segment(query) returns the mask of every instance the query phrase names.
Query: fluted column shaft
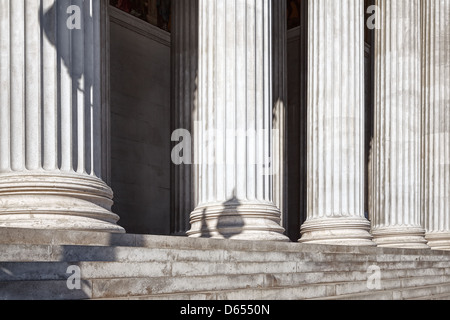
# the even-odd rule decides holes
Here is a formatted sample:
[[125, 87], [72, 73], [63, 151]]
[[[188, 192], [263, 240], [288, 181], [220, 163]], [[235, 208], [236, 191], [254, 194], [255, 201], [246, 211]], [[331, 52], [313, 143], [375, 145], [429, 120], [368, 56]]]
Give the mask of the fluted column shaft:
[[450, 19], [450, 0], [424, 0], [422, 5], [423, 65], [422, 87], [423, 109], [423, 179], [422, 208], [424, 216], [424, 225], [429, 246], [434, 249], [450, 250]]
[[364, 216], [364, 87], [364, 19], [363, 0], [309, 0], [309, 24], [308, 103], [308, 169], [307, 220], [302, 227], [302, 236], [300, 242], [351, 245], [374, 245], [369, 234], [370, 224]]
[[417, 248], [427, 248], [421, 223], [420, 189], [421, 181], [420, 175], [421, 139], [421, 71], [420, 8], [421, 0], [377, 0], [376, 4], [380, 10], [380, 29], [375, 31], [375, 134], [372, 155], [373, 177], [372, 184], [372, 233], [377, 244], [384, 247]]
[[274, 105], [273, 110], [273, 124], [274, 132], [273, 136], [274, 154], [273, 160], [274, 170], [274, 203], [280, 210], [282, 214], [282, 220], [281, 224], [286, 228], [288, 223], [287, 186], [288, 173], [287, 170], [287, 110], [288, 104], [287, 81], [287, 14], [286, 1], [272, 0], [273, 6], [273, 101]]
[[[184, 0], [172, 2], [172, 118], [172, 132], [181, 129], [193, 134], [193, 120], [198, 110], [197, 106], [198, 98], [197, 90], [198, 72], [198, 17], [199, 13], [198, 4], [199, 0]], [[171, 233], [184, 235], [189, 229], [189, 220], [190, 214], [194, 209], [197, 197], [196, 178], [194, 180], [196, 167], [189, 163], [172, 165], [172, 176], [173, 186], [171, 194]], [[185, 158], [192, 161], [192, 152]], [[185, 153], [193, 150], [184, 150]], [[191, 137], [195, 140], [195, 135]]]
[[107, 1], [80, 0], [76, 1], [62, 0], [0, 0], [0, 227], [9, 227], [88, 230], [123, 232], [116, 224], [118, 217], [110, 211], [112, 203], [112, 191], [102, 180], [104, 143], [102, 139], [103, 128], [102, 117], [104, 98], [102, 89], [101, 48], [102, 37], [101, 30], [106, 18]]
[[206, 237], [253, 240], [288, 240], [281, 234], [285, 231], [280, 225], [280, 211], [273, 203], [273, 177], [269, 169], [273, 164], [273, 143], [272, 128], [273, 124], [272, 57], [272, 23], [273, 5], [272, 0], [199, 0], [199, 49], [198, 84], [198, 109], [194, 117], [198, 124], [195, 133], [194, 151], [196, 163], [200, 163], [198, 171], [198, 206], [191, 215], [192, 229], [187, 233], [193, 237]]

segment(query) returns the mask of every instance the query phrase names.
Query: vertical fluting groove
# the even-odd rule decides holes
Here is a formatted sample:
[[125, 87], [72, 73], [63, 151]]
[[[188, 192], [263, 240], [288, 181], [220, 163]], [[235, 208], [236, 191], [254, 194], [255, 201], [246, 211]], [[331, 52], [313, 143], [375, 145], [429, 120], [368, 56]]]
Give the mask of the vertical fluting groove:
[[375, 122], [374, 161], [372, 197], [373, 201], [371, 216], [373, 223], [372, 228], [375, 241], [381, 246], [426, 248], [420, 216], [421, 156], [421, 69], [421, 0], [410, 1], [402, 0], [395, 1], [377, 0], [376, 4], [381, 9], [381, 28], [375, 31], [376, 52], [375, 63], [376, 76], [375, 97]]
[[[450, 65], [447, 65], [445, 78], [443, 90], [448, 90], [444, 92], [448, 98], [448, 94], [449, 96], [448, 88], [450, 88]], [[444, 102], [445, 106], [446, 131], [450, 133], [450, 108], [448, 102]], [[448, 162], [450, 158], [450, 135], [447, 135], [446, 139], [445, 148], [444, 159], [447, 159]], [[445, 16], [445, 12], [450, 12], [450, 2], [446, 1], [445, 4], [443, 16], [443, 20], [445, 20], [446, 25], [446, 29], [448, 32], [450, 23]], [[450, 40], [447, 40], [444, 45], [445, 61], [450, 61]], [[446, 182], [450, 181], [450, 164], [446, 163], [445, 170], [445, 175], [447, 178]], [[450, 215], [448, 214], [444, 216], [445, 228], [450, 229]], [[445, 190], [444, 194], [449, 195], [450, 193], [450, 183], [445, 183]], [[445, 203], [445, 208], [448, 213], [450, 210], [450, 204], [448, 199]], [[450, 37], [450, 35], [447, 36]]]
[[[310, 190], [307, 194], [307, 208], [317, 205], [314, 198], [317, 193], [318, 183], [312, 183], [313, 179], [307, 179], [307, 190]], [[307, 91], [307, 105], [316, 105], [313, 95], [310, 94], [310, 88], [315, 88], [315, 77], [316, 73], [311, 73], [309, 71], [307, 77], [309, 85]], [[307, 145], [315, 145], [314, 142], [316, 142], [315, 129], [316, 124], [314, 115], [313, 110], [307, 113], [308, 126], [312, 126], [313, 133], [311, 137], [311, 140], [307, 139]], [[307, 172], [315, 172], [315, 158], [314, 153], [317, 149], [317, 148], [310, 152], [307, 153]], [[313, 15], [314, 11], [312, 7], [308, 5], [308, 16], [313, 18], [308, 19], [308, 30], [314, 28], [314, 24], [317, 20]], [[308, 37], [308, 43], [311, 43], [308, 47], [308, 56], [316, 56], [316, 50], [315, 50], [317, 43], [310, 41], [311, 32], [309, 32]], [[312, 60], [308, 59], [308, 68], [312, 66]]]
[[[56, 31], [54, 29], [57, 24], [57, 18], [55, 13], [50, 10], [55, 4], [55, 0], [42, 0], [43, 7], [40, 14], [41, 18], [41, 28], [42, 47], [43, 56], [42, 60], [43, 66], [42, 76], [43, 90], [42, 96], [43, 106], [43, 113], [42, 117], [43, 135], [42, 139], [43, 149], [43, 169], [49, 171], [56, 171], [58, 164], [57, 158], [58, 154], [57, 140], [58, 140], [57, 124], [58, 120], [57, 99], [57, 93], [55, 89], [57, 86], [57, 58], [56, 51], [52, 46], [57, 43]], [[46, 33], [45, 30], [52, 30]]]
[[[247, 62], [246, 79], [247, 93], [246, 106], [247, 104], [246, 113], [247, 129], [251, 131], [256, 129], [256, 122], [253, 114], [253, 110], [256, 106], [256, 77], [255, 79], [256, 71], [256, 46], [247, 45]], [[251, 136], [252, 140], [248, 141], [247, 150], [248, 155], [247, 178], [248, 181], [247, 196], [248, 201], [254, 201], [257, 199], [256, 188], [258, 182], [257, 180], [256, 167], [252, 164], [256, 163], [256, 148], [255, 150], [256, 141], [255, 140], [256, 136]], [[248, 10], [249, 0], [247, 0], [246, 15], [247, 22], [246, 27], [246, 37], [247, 43], [254, 43], [256, 34], [256, 16], [254, 10]]]
[[25, 47], [24, 43], [25, 23], [24, 11], [25, 13], [24, 1], [14, 1], [10, 2], [11, 9], [10, 30], [10, 59], [11, 73], [10, 77], [11, 85], [10, 103], [11, 115], [11, 169], [14, 171], [23, 171], [25, 167], [25, 154], [24, 120], [25, 112], [24, 108], [25, 90], [24, 77], [25, 57]]
[[364, 21], [363, 0], [309, 0], [309, 9], [308, 108], [308, 191], [307, 220], [303, 226], [301, 242], [326, 243], [337, 243], [373, 246], [369, 232], [370, 225], [364, 216], [363, 198], [364, 200], [363, 156], [364, 144], [362, 139], [363, 133], [364, 83], [364, 42], [362, 36]]
[[[216, 73], [217, 80], [215, 88], [216, 92], [217, 120], [216, 122], [218, 135], [217, 148], [216, 150], [217, 154], [216, 158], [219, 164], [216, 168], [217, 173], [216, 175], [217, 195], [217, 199], [225, 200], [227, 196], [226, 175], [226, 169], [225, 165], [227, 157], [226, 150], [227, 141], [226, 140], [226, 126], [224, 121], [226, 118], [227, 113], [225, 104], [226, 100], [226, 81], [221, 80], [226, 72], [226, 61], [224, 55], [226, 45], [224, 37], [219, 37], [217, 35], [226, 33], [226, 25], [222, 19], [217, 19], [214, 30], [215, 40], [214, 44], [216, 48]], [[215, 9], [214, 13], [216, 17], [225, 10], [225, 3], [222, 1], [215, 1]]]
[[[272, 12], [271, 8], [272, 6], [271, 1], [266, 1], [264, 4], [264, 11], [268, 18], [264, 20], [264, 32], [262, 36], [262, 40], [264, 43], [264, 52], [267, 52], [264, 56], [264, 76], [265, 80], [264, 91], [265, 95], [264, 100], [264, 108], [263, 112], [264, 124], [263, 130], [267, 131], [269, 128], [273, 128], [272, 123], [273, 116], [272, 99], [273, 88], [272, 83], [273, 79], [272, 68], [273, 63], [272, 58], [273, 51], [272, 38], [273, 31], [272, 26]], [[264, 173], [262, 177], [263, 179], [263, 191], [264, 195], [263, 200], [268, 201], [273, 201], [272, 195], [273, 187], [272, 175]], [[273, 156], [272, 149], [272, 134], [268, 135], [264, 132], [264, 149], [263, 168], [268, 169], [268, 159]]]
[[40, 121], [41, 117], [40, 112], [40, 65], [40, 42], [39, 9], [40, 3], [33, 0], [24, 0], [25, 10], [25, 31], [24, 29], [25, 46], [24, 82], [25, 124], [24, 128], [25, 136], [25, 166], [26, 170], [37, 170], [40, 166], [41, 159], [40, 136]]
[[[355, 196], [357, 201], [354, 205], [353, 210], [357, 210], [357, 208], [363, 208], [364, 212], [364, 193], [357, 193], [357, 184], [364, 185], [365, 170], [364, 163], [360, 162], [359, 167], [359, 177], [353, 177], [352, 181], [355, 181], [353, 192], [350, 196], [351, 198]], [[358, 51], [355, 46], [355, 56], [360, 57], [359, 60], [360, 71], [356, 67], [353, 73], [354, 77], [357, 77], [358, 73], [360, 72], [364, 74], [365, 66], [364, 50], [362, 50], [358, 56]], [[355, 122], [357, 121], [356, 119], [361, 119], [359, 125], [359, 129], [361, 133], [365, 132], [364, 131], [365, 108], [360, 108], [362, 109], [357, 109], [357, 117], [355, 118]], [[364, 30], [365, 22], [357, 28], [358, 32], [357, 43], [364, 42]], [[364, 141], [364, 136], [365, 135], [361, 134], [359, 138], [359, 157], [364, 157], [364, 151], [365, 145]], [[360, 97], [361, 101], [365, 101], [364, 88], [365, 82], [364, 77], [360, 77], [360, 84], [363, 89], [360, 92]], [[360, 15], [364, 16], [364, 6], [357, 7], [354, 8], [353, 17]], [[351, 139], [358, 139], [358, 137], [352, 136]], [[355, 127], [358, 127], [358, 123], [355, 123]], [[352, 29], [351, 26], [348, 28]], [[354, 88], [351, 86], [353, 91]]]
[[11, 169], [11, 135], [11, 128], [10, 122], [11, 118], [10, 109], [10, 97], [11, 91], [10, 78], [11, 74], [10, 55], [11, 51], [10, 38], [10, 27], [11, 11], [10, 0], [0, 0], [0, 173], [9, 172]]
[[[190, 144], [195, 151], [194, 143], [197, 138], [194, 124], [197, 120], [199, 95], [198, 97], [198, 86], [199, 72], [198, 57], [199, 21], [198, 0], [191, 0], [188, 4], [190, 8], [190, 13], [189, 18], [193, 21], [190, 25], [190, 47], [187, 49], [191, 57], [190, 62], [191, 100], [188, 104], [188, 109], [184, 116], [188, 119], [187, 124], [192, 135], [193, 142]], [[198, 166], [194, 163], [185, 175], [186, 179], [190, 180], [193, 182], [186, 181], [186, 190], [185, 196], [188, 202], [185, 207], [185, 209], [182, 213], [181, 222], [183, 234], [189, 229], [189, 217], [194, 205], [198, 199]], [[195, 154], [191, 149], [191, 159], [195, 161]]]
[[[206, 161], [205, 153], [207, 145], [203, 146], [202, 147], [201, 142], [205, 140], [206, 134], [206, 127], [204, 116], [205, 111], [203, 108], [199, 109], [199, 115], [201, 130], [200, 134], [199, 132], [198, 147], [199, 156], [201, 159], [200, 171], [199, 180], [199, 185], [203, 186], [206, 177], [205, 173]], [[207, 85], [207, 81], [206, 74], [207, 70], [205, 66], [205, 62], [206, 60], [205, 55], [207, 51], [207, 39], [205, 30], [208, 29], [203, 25], [201, 25], [202, 35], [200, 40], [202, 45], [200, 53], [199, 62], [201, 66], [200, 82], [199, 86], [202, 87]], [[202, 203], [206, 201], [206, 192], [205, 188], [200, 187], [201, 197], [201, 201]], [[199, 106], [207, 103], [205, 95], [206, 91], [202, 89], [201, 93], [201, 100]], [[204, 19], [205, 13], [201, 12], [200, 24], [204, 24], [208, 22]], [[203, 5], [207, 6], [207, 0], [201, 0]]]
[[69, 7], [70, 1], [66, 0], [59, 0], [62, 5], [57, 7], [58, 13], [58, 19], [57, 23], [58, 27], [58, 41], [59, 45], [58, 56], [60, 67], [59, 84], [60, 82], [60, 97], [61, 121], [60, 125], [61, 135], [60, 143], [61, 157], [61, 170], [65, 172], [73, 172], [73, 156], [72, 152], [73, 148], [72, 134], [73, 130], [72, 103], [73, 99], [72, 80], [72, 33], [68, 28], [60, 27], [63, 26], [66, 20], [66, 12], [65, 8]]
[[450, 46], [450, 23], [447, 18], [450, 13], [450, 0], [440, 0], [436, 1], [424, 0], [422, 4], [422, 31], [423, 39], [422, 69], [423, 73], [422, 80], [422, 116], [422, 171], [423, 183], [421, 192], [422, 198], [423, 221], [430, 247], [438, 249], [450, 250], [450, 226], [448, 222], [450, 213], [450, 196], [449, 192], [450, 180], [450, 158], [449, 154], [450, 140], [449, 114], [450, 104], [450, 89], [449, 85], [450, 73], [450, 58], [449, 54]]
[[[109, 124], [109, 120], [103, 118], [110, 117], [110, 111], [106, 110], [108, 101], [104, 100], [105, 91], [109, 90], [109, 86], [103, 83], [104, 79], [110, 77], [102, 71], [107, 60], [108, 48], [101, 48], [109, 45], [108, 40], [105, 41], [109, 31], [109, 26], [107, 25], [109, 18], [107, 0], [100, 1], [91, 1], [93, 23], [93, 36], [91, 44], [93, 52], [91, 63], [93, 66], [91, 77], [92, 77], [91, 95], [93, 103], [91, 107], [91, 125], [90, 154], [91, 160], [90, 175], [107, 181], [107, 174], [103, 173], [107, 170], [110, 170], [107, 165], [103, 166], [104, 158], [110, 158], [110, 153], [103, 154], [102, 149], [108, 146], [110, 133], [106, 138], [102, 132]], [[106, 51], [104, 54], [102, 50]], [[99, 23], [94, 22], [99, 21]]]
[[235, 198], [245, 200], [246, 198], [245, 165], [245, 153], [246, 153], [243, 136], [246, 127], [245, 118], [245, 109], [243, 113], [240, 105], [244, 105], [245, 87], [245, 82], [244, 80], [246, 71], [245, 68], [246, 55], [245, 30], [246, 21], [245, 12], [245, 1], [235, 0], [234, 3], [234, 21], [236, 24], [234, 31], [234, 63], [235, 83], [234, 81], [235, 99], [234, 105], [235, 129], [236, 135], [234, 139], [235, 147], [235, 155], [234, 159], [235, 163], [234, 177], [236, 188]]
[[[185, 49], [189, 54], [189, 78], [190, 83], [189, 90], [189, 101], [186, 102], [186, 109], [184, 109], [184, 116], [186, 123], [185, 125], [189, 131], [193, 134], [193, 139], [195, 139], [195, 135], [193, 122], [197, 109], [198, 98], [196, 94], [197, 90], [198, 68], [197, 61], [198, 63], [198, 0], [190, 0], [187, 4], [189, 7], [189, 14], [186, 18], [189, 22], [189, 29], [190, 33], [189, 40], [189, 47]], [[184, 234], [189, 228], [189, 215], [193, 209], [193, 205], [197, 199], [196, 190], [197, 181], [192, 177], [195, 177], [196, 169], [196, 165], [192, 165], [187, 168], [183, 178], [185, 178], [183, 194], [185, 200], [183, 202], [179, 220], [180, 229]], [[193, 159], [193, 155], [191, 150], [191, 159]]]
[[[96, 43], [94, 43], [95, 39], [94, 27], [93, 20], [98, 11], [94, 9], [94, 4], [92, 0], [88, 1], [85, 1], [84, 6], [84, 53], [83, 55], [84, 59], [83, 66], [85, 89], [83, 93], [84, 97], [83, 105], [84, 107], [84, 117], [80, 120], [83, 122], [84, 138], [83, 155], [82, 155], [84, 163], [83, 166], [83, 172], [92, 175], [93, 171], [92, 160], [92, 148], [94, 124], [93, 121], [93, 110], [97, 108], [97, 102], [93, 94], [93, 88], [95, 85], [94, 73], [95, 69], [94, 60]], [[100, 0], [95, 3], [99, 4]]]
[[[200, 187], [199, 196], [199, 202], [202, 203], [206, 200], [205, 193], [205, 188], [203, 188], [204, 182], [203, 180], [205, 175], [204, 171], [205, 165], [205, 160], [204, 153], [207, 146], [206, 144], [202, 149], [201, 144], [205, 139], [205, 126], [203, 117], [204, 111], [200, 106], [206, 103], [205, 95], [205, 91], [203, 90], [198, 92], [200, 97], [199, 103], [198, 114], [200, 124], [199, 125], [199, 131], [196, 144], [199, 160], [200, 158], [199, 173], [199, 189]], [[204, 81], [206, 81], [205, 73], [206, 69], [204, 65], [205, 62], [206, 43], [207, 40], [205, 34], [206, 27], [203, 24], [207, 22], [204, 18], [206, 15], [204, 11], [205, 2], [206, 0], [200, 0], [200, 11], [199, 24], [201, 24], [200, 28], [200, 34], [199, 41], [200, 45], [199, 60], [199, 88], [205, 85]]]
[[74, 164], [73, 165], [73, 170], [80, 174], [84, 173], [85, 165], [85, 142], [86, 134], [84, 125], [85, 121], [85, 96], [84, 92], [90, 89], [86, 87], [85, 61], [85, 35], [84, 31], [86, 27], [87, 22], [84, 14], [86, 7], [81, 0], [75, 0], [75, 4], [81, 9], [80, 18], [83, 29], [79, 30], [74, 29], [72, 32], [72, 48], [73, 52], [72, 69], [73, 109], [72, 110], [74, 119], [74, 133], [72, 142], [74, 146], [73, 153]]

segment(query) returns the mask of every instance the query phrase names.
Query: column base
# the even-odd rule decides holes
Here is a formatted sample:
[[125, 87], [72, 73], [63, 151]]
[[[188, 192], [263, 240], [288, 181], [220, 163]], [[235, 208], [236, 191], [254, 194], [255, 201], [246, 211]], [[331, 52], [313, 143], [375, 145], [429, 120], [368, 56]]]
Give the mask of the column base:
[[111, 212], [113, 194], [111, 189], [101, 180], [96, 177], [80, 174], [62, 173], [58, 172], [52, 173], [29, 172], [25, 173], [0, 174], [0, 227], [9, 228], [41, 229], [58, 230], [93, 231], [116, 233], [125, 233], [124, 229], [116, 224], [120, 217]]
[[425, 233], [424, 229], [417, 227], [391, 227], [389, 228], [381, 228], [372, 230], [372, 234], [374, 238], [375, 243], [380, 247], [390, 248], [413, 249], [430, 249], [425, 238]]
[[352, 246], [375, 246], [376, 244], [372, 241], [372, 237], [370, 234], [370, 222], [363, 218], [354, 218], [345, 217], [341, 218], [331, 218], [309, 219], [302, 225], [301, 232], [302, 236], [299, 242], [309, 244], [339, 245]]
[[450, 232], [434, 232], [432, 233], [426, 233], [425, 237], [428, 242], [428, 246], [433, 250], [435, 250], [450, 251]]
[[188, 236], [194, 238], [203, 238], [224, 239], [241, 240], [286, 241], [290, 239], [283, 234], [285, 230], [280, 225], [280, 212], [276, 206], [270, 203], [247, 203], [230, 201], [224, 204], [211, 204], [199, 206], [191, 215], [191, 230], [187, 232]]

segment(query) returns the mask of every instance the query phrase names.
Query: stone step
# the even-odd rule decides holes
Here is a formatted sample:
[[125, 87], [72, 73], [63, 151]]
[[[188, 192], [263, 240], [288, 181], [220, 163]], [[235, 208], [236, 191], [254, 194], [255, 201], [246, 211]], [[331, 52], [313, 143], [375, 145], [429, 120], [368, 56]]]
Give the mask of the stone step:
[[[166, 262], [78, 262], [74, 264], [80, 268], [83, 279], [143, 277], [162, 277], [166, 276], [177, 277], [220, 275], [256, 274], [260, 273], [269, 274], [279, 274], [294, 275], [298, 274], [314, 276], [315, 275], [331, 275], [335, 276], [329, 281], [336, 281], [336, 279], [351, 280], [368, 279], [368, 268], [371, 264], [344, 262], [331, 265], [327, 262], [258, 262], [254, 263], [234, 262], [226, 262], [216, 263], [197, 261], [198, 262], [168, 261]], [[30, 262], [26, 263], [9, 262], [0, 264], [0, 281], [53, 280], [62, 280], [67, 278], [67, 270], [74, 263], [68, 262]], [[379, 265], [382, 278], [388, 279], [399, 277], [434, 275], [450, 275], [450, 264], [448, 263], [444, 266], [426, 262], [418, 262], [408, 263], [402, 262], [398, 264], [388, 263]], [[311, 278], [310, 283], [319, 280]]]
[[[332, 298], [330, 299], [412, 299], [445, 295], [450, 284], [450, 253], [427, 250], [416, 250], [307, 245], [295, 243], [232, 241], [132, 235], [118, 235], [84, 232], [53, 232], [34, 230], [18, 230], [0, 229], [0, 299], [112, 299], [124, 297], [143, 299], [185, 297], [190, 299], [263, 300]], [[68, 268], [72, 265], [80, 266], [82, 281], [82, 290], [71, 290], [67, 289]], [[371, 292], [368, 288], [369, 266], [380, 267], [382, 290]]]
[[[0, 263], [0, 281], [53, 280], [62, 280], [68, 278], [67, 270], [72, 265], [78, 265], [83, 279], [114, 278], [141, 277], [187, 277], [221, 275], [272, 274], [281, 274], [294, 275], [298, 274], [319, 275], [326, 275], [333, 274], [337, 277], [348, 280], [368, 279], [368, 269], [371, 264], [362, 262], [344, 262], [340, 263], [316, 262], [307, 261], [303, 262], [219, 262], [221, 263], [200, 261], [194, 262], [168, 261], [166, 262], [79, 262], [75, 263], [67, 262], [36, 262], [22, 263], [12, 262]], [[400, 277], [435, 275], [450, 275], [450, 262], [440, 262], [436, 263], [417, 261], [415, 262], [385, 263], [376, 264], [380, 269], [381, 277], [385, 279]], [[312, 283], [317, 280], [310, 279]]]
[[[205, 291], [181, 293], [175, 293], [117, 297], [104, 298], [99, 299], [113, 300], [117, 299], [124, 300], [217, 300], [223, 301], [230, 300], [248, 301], [251, 300], [261, 300], [265, 301], [270, 300], [398, 300], [407, 299], [406, 296], [416, 295], [425, 292], [429, 294], [428, 297], [436, 297], [437, 300], [444, 300], [448, 298], [450, 290], [450, 283], [445, 284], [431, 285], [419, 287], [392, 290], [374, 291], [367, 290], [361, 293], [351, 294], [336, 296], [332, 295], [336, 287], [332, 284], [316, 285], [293, 287], [263, 288], [242, 289], [215, 291]], [[436, 292], [446, 292], [441, 294], [436, 294]]]
[[394, 300], [409, 300], [423, 296], [429, 296], [436, 295], [444, 293], [450, 293], [450, 281], [446, 281], [436, 285], [423, 286], [415, 288], [411, 288], [394, 293]]
[[446, 293], [437, 294], [429, 296], [429, 295], [416, 298], [407, 299], [410, 300], [446, 300], [444, 301], [450, 300], [450, 292], [446, 292]]
[[422, 261], [445, 262], [450, 261], [450, 257], [443, 255], [418, 255], [414, 254], [400, 255], [391, 254], [377, 255], [327, 252], [275, 252], [253, 251], [249, 252], [220, 249], [204, 249], [206, 250], [127, 247], [72, 246], [48, 245], [0, 245], [0, 261], [7, 262], [29, 262], [84, 261], [196, 261], [263, 262], [307, 261], [322, 262], [344, 262], [348, 261], [357, 262], [371, 262], [375, 264], [380, 262], [407, 262]]
[[97, 246], [153, 248], [166, 249], [221, 250], [252, 252], [293, 252], [350, 253], [353, 255], [376, 255], [381, 256], [386, 255], [413, 256], [445, 256], [450, 260], [450, 252], [418, 249], [401, 249], [366, 247], [320, 245], [293, 243], [286, 242], [252, 241], [221, 240], [209, 239], [195, 239], [184, 237], [151, 236], [145, 235], [121, 234], [113, 234], [94, 232], [74, 232], [39, 230], [0, 228], [0, 245], [21, 245], [76, 246]]
[[440, 283], [411, 287], [400, 287], [388, 290], [365, 292], [354, 294], [348, 294], [329, 296], [320, 300], [426, 300], [436, 296], [436, 300], [441, 300], [442, 297], [446, 297], [450, 295], [450, 282], [445, 283]]
[[[415, 277], [392, 279], [382, 279], [381, 282], [380, 290], [392, 290], [394, 293], [394, 300], [405, 299], [409, 297], [403, 294], [399, 296], [395, 294], [399, 290], [403, 291], [406, 289], [416, 289], [419, 287], [427, 287], [434, 288], [443, 284], [450, 284], [450, 276], [445, 275], [443, 276], [427, 276]], [[372, 291], [368, 289], [367, 282], [354, 282], [352, 283], [343, 283], [335, 287], [335, 296], [340, 296], [344, 295], [362, 293]]]
[[[302, 299], [332, 296], [339, 296], [371, 292], [367, 285], [367, 280], [341, 281], [336, 282], [332, 277], [321, 279], [321, 274], [285, 274], [251, 274], [246, 275], [238, 274], [234, 275], [225, 275], [185, 277], [175, 277], [169, 276], [157, 277], [98, 279], [82, 279], [82, 292], [74, 293], [68, 289], [66, 279], [41, 281], [6, 281], [0, 282], [0, 299], [32, 299], [36, 295], [43, 299], [49, 298], [54, 299], [72, 299], [74, 295], [87, 295], [80, 298], [96, 298], [103, 299], [119, 297], [157, 295], [175, 293], [222, 292], [227, 290], [238, 291], [245, 289], [264, 289], [269, 291], [264, 293], [263, 299]], [[429, 276], [420, 276], [401, 278], [383, 279], [381, 285], [384, 290], [394, 290], [425, 286], [438, 286], [444, 283], [450, 283], [450, 275], [433, 275]], [[278, 290], [285, 289], [283, 296], [271, 295], [271, 289]], [[285, 292], [298, 292], [290, 298]], [[437, 294], [442, 292], [435, 291], [430, 294]], [[425, 294], [421, 291], [417, 296]], [[40, 293], [46, 293], [43, 297]]]
[[81, 281], [81, 290], [69, 290], [67, 284], [67, 280], [52, 280], [50, 281], [34, 281], [0, 282], [0, 300], [77, 300], [92, 299], [92, 282], [85, 280]]

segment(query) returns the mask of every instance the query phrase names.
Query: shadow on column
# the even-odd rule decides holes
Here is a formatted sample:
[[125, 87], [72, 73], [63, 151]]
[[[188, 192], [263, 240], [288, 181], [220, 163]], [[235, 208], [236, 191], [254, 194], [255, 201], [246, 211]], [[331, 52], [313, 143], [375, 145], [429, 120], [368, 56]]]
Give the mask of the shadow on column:
[[286, 106], [288, 135], [287, 140], [287, 180], [288, 213], [286, 230], [287, 236], [295, 243], [300, 237], [300, 229], [302, 224], [306, 221], [307, 207], [307, 86], [308, 64], [308, 0], [290, 0], [288, 8], [295, 9], [299, 16], [294, 19], [289, 19], [289, 24], [287, 52], [287, 60], [288, 64], [287, 71], [288, 103]]
[[238, 210], [241, 204], [237, 198], [233, 196], [233, 198], [223, 203], [225, 210], [220, 215], [218, 219], [217, 225], [217, 229], [224, 239], [231, 239], [243, 233], [244, 229], [244, 221]]
[[[71, 99], [70, 103], [72, 116], [73, 151], [73, 170], [77, 172], [78, 162], [77, 150], [78, 146], [77, 136], [79, 111], [77, 106], [81, 104], [84, 106], [84, 122], [89, 126], [91, 122], [91, 109], [97, 107], [94, 103], [94, 97], [92, 96], [93, 78], [90, 73], [95, 66], [95, 50], [90, 50], [87, 56], [84, 45], [101, 46], [96, 42], [92, 30], [92, 35], [88, 38], [85, 33], [87, 26], [94, 28], [94, 24], [92, 13], [88, 13], [85, 7], [89, 4], [82, 0], [58, 0], [49, 8], [45, 12], [41, 4], [39, 19], [42, 31], [49, 43], [55, 48], [57, 63], [57, 80], [58, 114], [58, 131], [61, 132], [61, 108], [62, 100], [67, 98]], [[69, 29], [70, 19], [79, 17], [80, 28]], [[90, 168], [92, 161], [86, 161], [84, 169], [90, 174], [96, 168]], [[59, 141], [58, 150], [58, 166], [61, 167], [61, 141]], [[63, 96], [63, 86], [70, 87], [70, 97]], [[76, 12], [67, 12], [70, 6], [78, 7], [80, 10], [78, 17]], [[85, 130], [86, 141], [91, 141], [91, 130]], [[45, 58], [43, 50], [45, 46], [41, 46], [41, 64]], [[40, 83], [43, 87], [45, 79]], [[87, 151], [85, 156], [90, 156]], [[82, 99], [85, 101], [78, 101]]]
[[[199, 27], [198, 20], [198, 12], [199, 4], [198, 0], [185, 0], [181, 1], [173, 1], [171, 6], [172, 14], [172, 29], [171, 66], [172, 70], [171, 91], [171, 131], [184, 129], [190, 132], [194, 141], [195, 137], [194, 128], [194, 122], [201, 120], [196, 118], [198, 94], [198, 31]], [[198, 166], [194, 164], [186, 164], [176, 165], [171, 163], [171, 203], [170, 232], [174, 235], [185, 235], [190, 228], [190, 216], [197, 202], [195, 177]], [[191, 149], [182, 152], [191, 152], [191, 158], [195, 163], [194, 146], [192, 143]], [[203, 212], [202, 225], [206, 226], [206, 212]], [[175, 147], [180, 141], [171, 143], [171, 148]], [[205, 237], [210, 237], [209, 231], [205, 231]]]

